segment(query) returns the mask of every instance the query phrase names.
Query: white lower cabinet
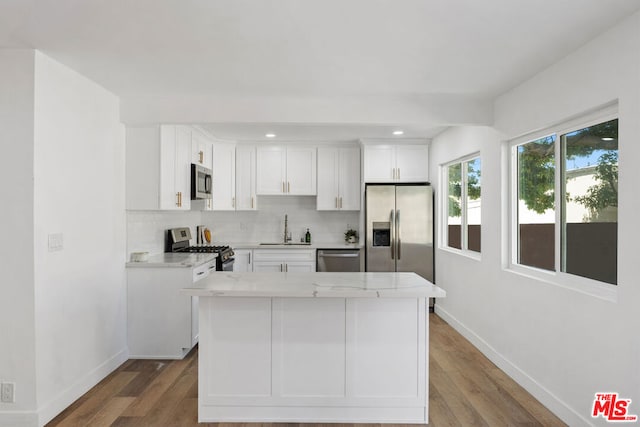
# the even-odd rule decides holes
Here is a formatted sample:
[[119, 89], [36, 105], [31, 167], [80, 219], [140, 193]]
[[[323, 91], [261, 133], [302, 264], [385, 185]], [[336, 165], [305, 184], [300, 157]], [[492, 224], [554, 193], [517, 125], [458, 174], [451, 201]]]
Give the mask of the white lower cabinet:
[[316, 268], [315, 249], [257, 249], [253, 251], [253, 272], [315, 272]]
[[250, 249], [234, 249], [234, 259], [233, 272], [253, 272], [252, 253], [253, 251]]
[[210, 270], [215, 270], [215, 260], [194, 268], [180, 268], [154, 267], [146, 268], [127, 268], [127, 324], [129, 357], [135, 359], [182, 359], [198, 342], [199, 335], [198, 318], [198, 297], [193, 297], [182, 294], [181, 289], [189, 286], [200, 277], [206, 277]]

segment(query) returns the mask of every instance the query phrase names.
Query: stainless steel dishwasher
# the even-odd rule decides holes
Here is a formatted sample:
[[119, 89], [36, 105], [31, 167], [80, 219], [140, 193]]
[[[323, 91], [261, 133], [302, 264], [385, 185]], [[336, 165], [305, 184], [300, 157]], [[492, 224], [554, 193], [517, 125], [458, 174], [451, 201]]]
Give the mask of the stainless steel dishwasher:
[[317, 249], [317, 272], [361, 272], [361, 266], [360, 249]]

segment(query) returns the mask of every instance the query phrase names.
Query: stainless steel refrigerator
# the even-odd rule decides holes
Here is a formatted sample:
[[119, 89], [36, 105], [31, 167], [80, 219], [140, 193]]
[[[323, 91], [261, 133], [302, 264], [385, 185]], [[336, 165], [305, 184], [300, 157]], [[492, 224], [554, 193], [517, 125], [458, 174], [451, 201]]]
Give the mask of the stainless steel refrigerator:
[[433, 222], [433, 204], [432, 187], [426, 184], [406, 185], [386, 185], [368, 184], [365, 189], [366, 209], [365, 217], [366, 245], [366, 271], [375, 272], [415, 272], [429, 281], [434, 281]]

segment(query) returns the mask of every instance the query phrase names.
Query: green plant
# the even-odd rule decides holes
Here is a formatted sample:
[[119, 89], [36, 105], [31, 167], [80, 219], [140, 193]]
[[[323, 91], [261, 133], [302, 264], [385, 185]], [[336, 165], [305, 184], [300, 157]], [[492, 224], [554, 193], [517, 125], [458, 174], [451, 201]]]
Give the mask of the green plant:
[[356, 230], [350, 228], [344, 233], [345, 237], [345, 241], [348, 242], [352, 237], [357, 239], [358, 235]]

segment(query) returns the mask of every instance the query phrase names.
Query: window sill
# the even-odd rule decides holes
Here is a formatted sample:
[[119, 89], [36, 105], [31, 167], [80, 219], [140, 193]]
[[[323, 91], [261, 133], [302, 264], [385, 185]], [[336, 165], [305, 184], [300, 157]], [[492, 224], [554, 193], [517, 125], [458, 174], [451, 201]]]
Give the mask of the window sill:
[[473, 251], [455, 249], [455, 248], [441, 246], [441, 247], [437, 248], [442, 251], [458, 255], [477, 261], [481, 261], [481, 253]]
[[617, 303], [618, 299], [618, 286], [582, 277], [564, 273], [551, 272], [535, 268], [518, 265], [511, 265], [503, 269], [504, 271], [557, 286], [610, 302]]

